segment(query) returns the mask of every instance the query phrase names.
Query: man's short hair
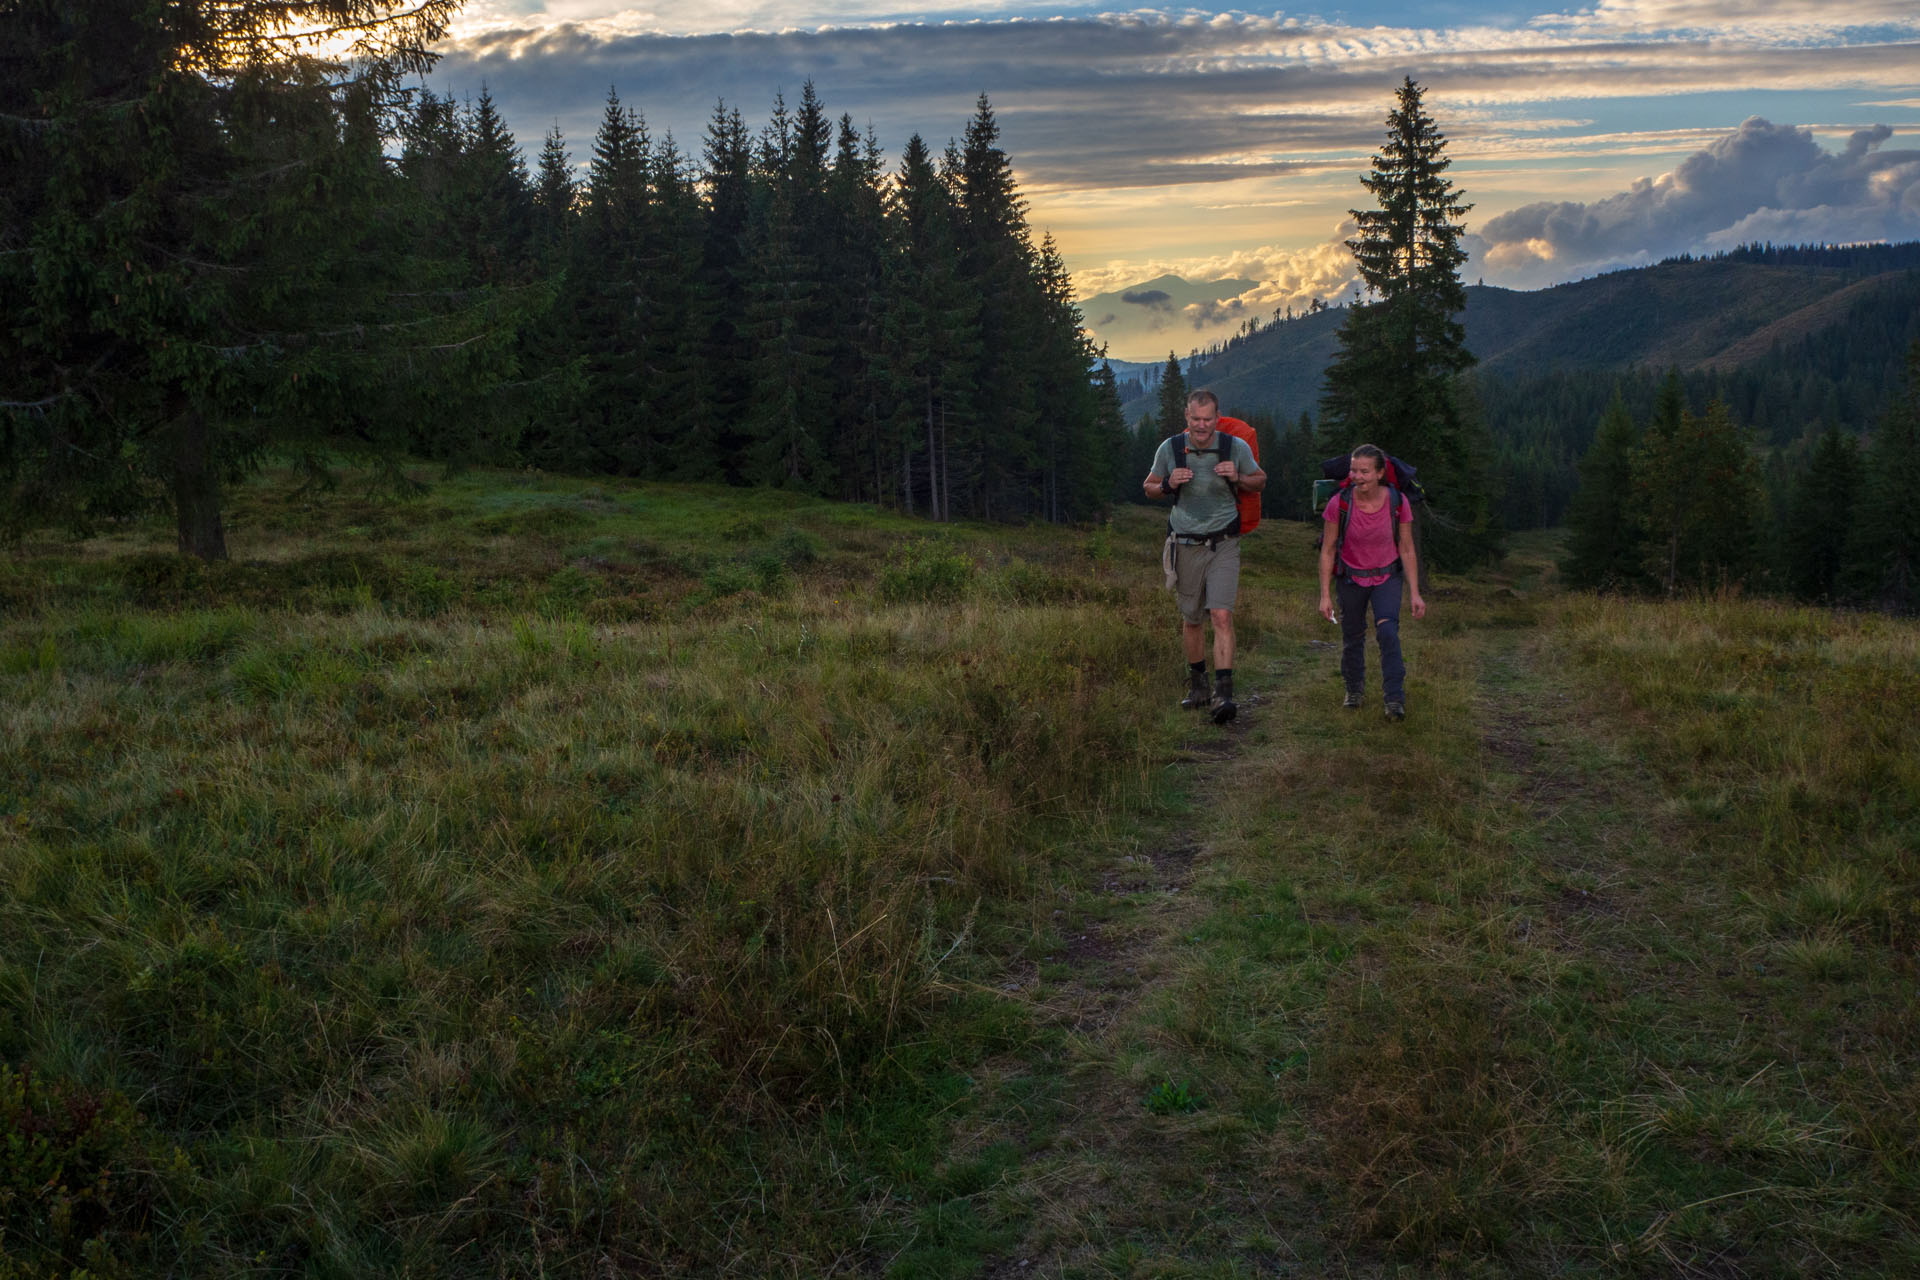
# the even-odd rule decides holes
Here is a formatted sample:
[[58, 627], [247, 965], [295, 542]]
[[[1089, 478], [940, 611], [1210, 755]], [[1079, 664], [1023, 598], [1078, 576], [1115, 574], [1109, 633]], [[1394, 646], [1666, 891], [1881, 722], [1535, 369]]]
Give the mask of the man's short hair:
[[1191, 392], [1186, 399], [1189, 407], [1200, 405], [1212, 406], [1217, 414], [1219, 403], [1217, 395], [1209, 389], [1199, 389]]

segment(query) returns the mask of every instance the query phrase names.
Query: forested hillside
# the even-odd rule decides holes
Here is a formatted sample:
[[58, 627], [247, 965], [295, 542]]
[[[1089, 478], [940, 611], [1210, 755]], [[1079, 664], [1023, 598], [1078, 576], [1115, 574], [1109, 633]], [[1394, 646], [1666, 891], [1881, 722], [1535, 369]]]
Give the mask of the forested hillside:
[[401, 73], [425, 68], [451, 6], [354, 6], [339, 29], [385, 52], [369, 61], [329, 61], [295, 39], [257, 35], [322, 6], [203, 6], [131, 19], [109, 4], [20, 17], [0, 88], [0, 298], [0, 491], [9, 533], [44, 523], [84, 530], [160, 507], [176, 512], [182, 550], [223, 557], [222, 490], [271, 455], [305, 458], [319, 479], [337, 454], [535, 465], [569, 472], [724, 480], [884, 504], [932, 518], [1082, 519], [1104, 505], [1121, 428], [1115, 396], [1095, 375], [1064, 265], [1048, 237], [1034, 238], [986, 95], [943, 153], [916, 136], [889, 162], [874, 132], [832, 115], [810, 82], [796, 105], [777, 97], [757, 130], [733, 106], [718, 104], [693, 156], [613, 92], [584, 156], [554, 131], [531, 166], [488, 93], [464, 103], [405, 88]]
[[[1533, 292], [1469, 286], [1464, 317], [1469, 347], [1480, 361], [1468, 378], [1495, 439], [1509, 525], [1518, 528], [1558, 523], [1577, 484], [1577, 466], [1617, 385], [1636, 417], [1650, 414], [1662, 376], [1675, 368], [1695, 410], [1718, 398], [1759, 444], [1781, 450], [1789, 467], [1826, 426], [1866, 432], [1885, 410], [1898, 383], [1906, 349], [1920, 334], [1920, 244], [1804, 249], [1757, 247], [1705, 259], [1680, 259]], [[1285, 319], [1226, 345], [1190, 373], [1191, 384], [1214, 387], [1230, 410], [1290, 423], [1303, 412], [1318, 417], [1322, 376], [1347, 309], [1338, 308]], [[1137, 423], [1149, 405], [1143, 396], [1123, 406], [1127, 421]]]

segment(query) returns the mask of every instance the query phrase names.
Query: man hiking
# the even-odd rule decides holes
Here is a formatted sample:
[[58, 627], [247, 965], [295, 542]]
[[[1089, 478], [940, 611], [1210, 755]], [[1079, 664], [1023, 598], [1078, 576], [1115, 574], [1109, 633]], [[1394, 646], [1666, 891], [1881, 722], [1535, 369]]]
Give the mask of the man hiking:
[[[1387, 457], [1377, 446], [1362, 444], [1350, 453], [1350, 484], [1327, 502], [1323, 515], [1326, 525], [1319, 565], [1319, 613], [1340, 623], [1343, 640], [1341, 666], [1345, 687], [1344, 707], [1357, 710], [1362, 704], [1365, 687], [1365, 615], [1371, 606], [1380, 655], [1386, 718], [1397, 722], [1405, 717], [1404, 667], [1398, 631], [1403, 578], [1415, 618], [1423, 618], [1427, 608], [1418, 588], [1417, 556], [1411, 529], [1411, 503], [1393, 487], [1382, 483]], [[1338, 615], [1334, 610], [1332, 580], [1338, 576]]]
[[[1232, 685], [1235, 644], [1233, 621], [1239, 574], [1239, 491], [1261, 491], [1267, 479], [1246, 442], [1221, 431], [1217, 395], [1198, 389], [1187, 398], [1185, 434], [1161, 442], [1142, 488], [1149, 498], [1174, 497], [1175, 503], [1169, 518], [1171, 572], [1182, 622], [1182, 645], [1189, 668], [1189, 691], [1180, 704], [1186, 709], [1211, 708], [1213, 722], [1225, 724], [1237, 714]], [[1210, 619], [1213, 630], [1214, 679], [1210, 687], [1206, 671], [1205, 626]]]

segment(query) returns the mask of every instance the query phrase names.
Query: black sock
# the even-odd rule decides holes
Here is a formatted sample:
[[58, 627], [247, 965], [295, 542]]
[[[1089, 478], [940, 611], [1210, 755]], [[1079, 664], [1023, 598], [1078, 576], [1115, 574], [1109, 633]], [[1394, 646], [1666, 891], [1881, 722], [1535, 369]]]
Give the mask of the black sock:
[[1206, 664], [1203, 660], [1189, 663], [1190, 672], [1195, 675], [1205, 675]]
[[1232, 668], [1216, 668], [1215, 673], [1215, 678], [1216, 682], [1231, 682], [1232, 676]]

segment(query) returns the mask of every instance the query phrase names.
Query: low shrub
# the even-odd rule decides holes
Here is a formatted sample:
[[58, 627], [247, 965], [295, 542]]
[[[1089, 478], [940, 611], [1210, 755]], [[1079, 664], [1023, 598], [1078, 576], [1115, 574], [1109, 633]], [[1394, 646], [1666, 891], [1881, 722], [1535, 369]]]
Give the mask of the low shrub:
[[155, 1188], [155, 1164], [144, 1144], [149, 1135], [143, 1120], [124, 1097], [112, 1091], [92, 1090], [0, 1063], [0, 1245], [0, 1276], [10, 1280], [87, 1276], [101, 1278], [135, 1275], [129, 1263], [143, 1241]]
[[950, 603], [966, 598], [977, 578], [977, 567], [971, 558], [946, 543], [927, 539], [902, 542], [891, 553], [878, 578], [878, 595], [887, 603]]

